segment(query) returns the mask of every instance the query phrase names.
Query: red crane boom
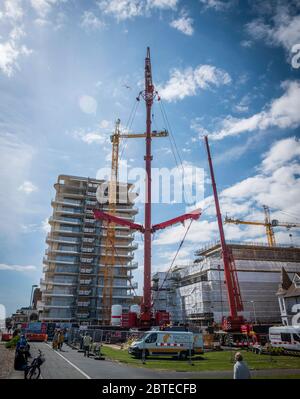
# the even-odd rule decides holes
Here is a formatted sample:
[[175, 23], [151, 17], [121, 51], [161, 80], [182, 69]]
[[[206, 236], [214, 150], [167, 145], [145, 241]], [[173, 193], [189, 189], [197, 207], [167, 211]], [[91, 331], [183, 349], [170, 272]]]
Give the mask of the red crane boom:
[[215, 205], [217, 218], [220, 237], [222, 257], [224, 266], [224, 272], [227, 289], [228, 300], [230, 312], [230, 317], [223, 320], [223, 329], [228, 330], [232, 330], [239, 329], [240, 325], [243, 324], [244, 320], [242, 316], [238, 316], [238, 312], [243, 310], [243, 305], [236, 270], [234, 259], [231, 251], [226, 244], [219, 202], [211, 155], [207, 136], [204, 136], [205, 144], [207, 152], [212, 185]]

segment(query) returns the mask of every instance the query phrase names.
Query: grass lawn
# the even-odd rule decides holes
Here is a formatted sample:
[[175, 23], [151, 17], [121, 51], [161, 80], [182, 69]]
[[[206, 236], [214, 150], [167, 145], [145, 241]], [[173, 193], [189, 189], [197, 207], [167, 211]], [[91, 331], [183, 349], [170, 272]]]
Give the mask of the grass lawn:
[[[135, 358], [128, 354], [127, 350], [116, 349], [108, 346], [104, 346], [102, 352], [107, 358], [134, 366], [152, 369], [161, 369], [181, 371], [215, 371], [232, 370], [233, 364], [234, 351], [207, 352], [201, 356], [196, 356], [192, 358], [192, 365], [190, 365], [188, 361], [182, 361], [168, 357], [160, 357], [156, 358], [152, 357], [146, 359], [146, 363], [143, 365], [141, 360]], [[242, 351], [244, 358], [251, 370], [270, 369], [300, 369], [300, 357], [284, 356], [257, 355], [250, 352]]]

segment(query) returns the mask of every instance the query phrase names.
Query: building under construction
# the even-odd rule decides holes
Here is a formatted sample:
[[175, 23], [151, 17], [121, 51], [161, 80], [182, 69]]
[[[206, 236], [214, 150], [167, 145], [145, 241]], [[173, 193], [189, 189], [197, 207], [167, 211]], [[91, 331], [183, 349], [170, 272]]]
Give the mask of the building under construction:
[[[153, 298], [155, 309], [164, 309], [170, 312], [172, 322], [187, 323], [193, 323], [204, 326], [221, 323], [223, 316], [229, 316], [228, 299], [220, 243], [218, 242], [207, 246], [196, 252], [196, 259], [192, 265], [176, 266], [168, 273], [160, 272], [153, 275], [152, 282]], [[247, 321], [259, 323], [281, 323], [280, 310], [276, 293], [281, 280], [281, 272], [283, 267], [291, 276], [300, 271], [300, 247], [277, 246], [273, 247], [258, 243], [238, 243], [228, 242], [227, 244], [234, 257], [244, 310], [242, 314]]]
[[[133, 263], [134, 255], [137, 245], [133, 243], [135, 232], [128, 227], [118, 225], [113, 228], [115, 232], [113, 277], [105, 282], [105, 256], [107, 229], [107, 224], [94, 219], [93, 208], [105, 210], [109, 209], [107, 201], [101, 205], [96, 200], [96, 191], [101, 181], [94, 179], [74, 176], [60, 175], [55, 185], [56, 195], [51, 204], [53, 208], [53, 214], [48, 221], [52, 229], [47, 236], [46, 240], [48, 247], [43, 261], [45, 277], [41, 280], [42, 300], [42, 313], [39, 320], [58, 322], [65, 321], [98, 324], [103, 324], [103, 291], [106, 284], [113, 285], [109, 288], [112, 304], [121, 304], [124, 310], [128, 309], [133, 299], [133, 289], [138, 287], [132, 283], [132, 271], [137, 268], [137, 263]], [[120, 203], [117, 195], [116, 214], [127, 220], [134, 221], [137, 210], [130, 201]], [[133, 187], [128, 184], [125, 188], [126, 192]], [[120, 189], [120, 183], [117, 184], [117, 192], [124, 191]], [[135, 195], [131, 192], [131, 198]]]

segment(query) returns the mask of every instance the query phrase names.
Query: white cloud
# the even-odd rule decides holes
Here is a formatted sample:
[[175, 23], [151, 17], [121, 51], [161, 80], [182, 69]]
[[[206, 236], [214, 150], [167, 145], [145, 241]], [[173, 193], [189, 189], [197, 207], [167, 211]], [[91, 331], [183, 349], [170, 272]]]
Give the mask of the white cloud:
[[42, 230], [47, 233], [50, 232], [51, 228], [51, 226], [49, 224], [49, 218], [45, 218], [42, 222], [41, 227]]
[[9, 35], [12, 40], [15, 41], [19, 39], [24, 36], [25, 36], [25, 32], [22, 26], [15, 26], [11, 31]]
[[85, 11], [81, 19], [81, 27], [82, 27], [87, 30], [97, 30], [102, 29], [106, 26], [105, 22], [99, 19], [93, 12], [89, 11]]
[[28, 181], [24, 181], [18, 188], [18, 190], [24, 192], [26, 194], [30, 194], [38, 190], [37, 186], [35, 186], [32, 182]]
[[61, 2], [65, 2], [67, 0], [31, 0], [31, 5], [36, 12], [41, 18], [45, 18], [49, 13], [52, 9], [53, 6]]
[[104, 14], [109, 15], [117, 19], [117, 21], [121, 21], [141, 16], [147, 16], [151, 15], [151, 10], [157, 9], [160, 10], [176, 9], [177, 4], [179, 0], [101, 0], [97, 3], [100, 9]]
[[264, 110], [247, 118], [243, 118], [241, 119], [228, 116], [221, 122], [221, 128], [210, 135], [211, 138], [215, 140], [220, 140], [228, 136], [236, 136], [242, 133], [258, 130], [264, 130], [273, 127], [284, 129], [285, 128], [294, 128], [300, 126], [300, 81], [286, 81], [280, 86], [285, 90], [284, 94], [280, 97], [271, 101], [271, 103], [266, 106]]
[[112, 122], [104, 119], [99, 123], [99, 128], [102, 129], [110, 130], [113, 129], [113, 126]]
[[103, 13], [115, 17], [119, 21], [133, 18], [144, 14], [144, 3], [139, 0], [101, 0], [98, 4]]
[[94, 97], [86, 95], [82, 95], [79, 99], [79, 106], [81, 110], [85, 113], [90, 114], [95, 114], [97, 110], [97, 105], [98, 105], [96, 100]]
[[[283, 214], [300, 215], [299, 193], [300, 189], [300, 165], [297, 161], [300, 151], [300, 142], [292, 138], [276, 141], [264, 156], [257, 173], [219, 192], [220, 205], [223, 218], [227, 212], [229, 216], [246, 220], [264, 221], [263, 205], [267, 204], [271, 209], [271, 218], [287, 221], [293, 221], [293, 216], [283, 216]], [[194, 206], [204, 209], [199, 221], [194, 221], [186, 239], [185, 248], [191, 246], [189, 260], [193, 259], [193, 251], [206, 243], [219, 240], [219, 234], [215, 216], [215, 208], [213, 197], [209, 197]], [[227, 240], [267, 242], [265, 228], [257, 226], [246, 226], [225, 224], [224, 227]], [[186, 228], [180, 225], [172, 227], [157, 234], [154, 245], [168, 245], [179, 244], [182, 238]], [[286, 229], [277, 227], [275, 233], [278, 243], [289, 243], [290, 237]], [[294, 244], [300, 244], [300, 235], [296, 229], [292, 231]]]
[[178, 18], [172, 21], [171, 20], [170, 26], [180, 31], [185, 34], [190, 36], [193, 35], [194, 31], [193, 24], [193, 19], [187, 16], [188, 15], [183, 15]]
[[24, 266], [20, 265], [10, 265], [1, 263], [0, 266], [0, 270], [10, 271], [25, 272], [29, 272], [37, 270], [37, 267], [33, 265], [28, 265]]
[[168, 9], [175, 9], [177, 5], [178, 1], [179, 0], [148, 0], [147, 3], [148, 8]]
[[100, 132], [96, 129], [92, 131], [87, 131], [83, 129], [79, 129], [75, 131], [70, 134], [75, 138], [80, 140], [88, 144], [96, 143], [100, 143], [101, 144], [105, 143], [108, 139], [107, 135], [100, 131]]
[[285, 164], [290, 160], [297, 158], [297, 156], [299, 160], [300, 154], [300, 144], [299, 139], [294, 138], [290, 137], [279, 141], [274, 144], [268, 153], [266, 153], [264, 159], [262, 163], [262, 170], [269, 171], [275, 171], [279, 167]]
[[[22, 4], [20, 0], [6, 0], [4, 3], [2, 12], [0, 12], [0, 19], [4, 19], [5, 22], [8, 22], [11, 27], [11, 29], [8, 34], [7, 38], [0, 42], [0, 69], [6, 76], [11, 77], [14, 73], [19, 67], [18, 61], [22, 55], [28, 55], [33, 51], [18, 42], [21, 37], [25, 36], [25, 32], [22, 23], [24, 13], [22, 8]], [[1, 35], [0, 39], [2, 39]]]
[[222, 11], [227, 9], [232, 5], [232, 1], [226, 0], [227, 1], [215, 0], [199, 0], [201, 4], [206, 8], [204, 9], [213, 9], [217, 11]]
[[171, 72], [171, 76], [169, 80], [165, 85], [158, 88], [161, 97], [168, 101], [173, 101], [180, 100], [188, 96], [196, 95], [198, 88], [203, 90], [211, 88], [213, 86], [217, 87], [231, 83], [231, 78], [228, 73], [211, 65], [200, 65], [194, 69], [190, 67], [182, 71], [178, 69], [173, 69]]
[[4, 6], [3, 15], [7, 18], [12, 20], [16, 22], [21, 20], [22, 19], [24, 14], [21, 3], [21, 0], [5, 0], [4, 2]]
[[8, 41], [0, 44], [0, 69], [3, 73], [9, 77], [11, 77], [15, 71], [19, 66], [17, 61], [21, 54], [28, 55], [31, 51], [25, 46], [19, 46], [13, 41]]
[[242, 40], [240, 43], [242, 47], [249, 48], [253, 46], [253, 41], [249, 40]]
[[268, 19], [268, 23], [265, 22], [263, 17], [261, 17], [252, 21], [246, 25], [246, 30], [251, 37], [256, 40], [264, 40], [269, 45], [283, 46], [288, 51], [290, 51], [292, 46], [296, 43], [300, 43], [300, 17], [299, 13], [296, 13], [291, 4], [285, 4], [278, 2], [273, 5], [273, 15]]

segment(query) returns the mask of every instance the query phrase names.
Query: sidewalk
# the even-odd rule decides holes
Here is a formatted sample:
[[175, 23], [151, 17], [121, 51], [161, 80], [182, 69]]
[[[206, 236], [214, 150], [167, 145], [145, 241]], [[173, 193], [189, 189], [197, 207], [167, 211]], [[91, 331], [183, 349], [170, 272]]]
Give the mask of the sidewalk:
[[24, 379], [24, 372], [22, 371], [12, 370], [12, 371], [7, 378], [10, 379]]

